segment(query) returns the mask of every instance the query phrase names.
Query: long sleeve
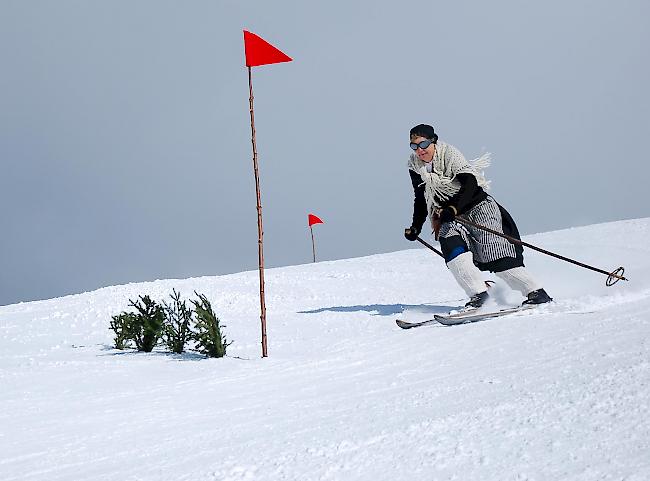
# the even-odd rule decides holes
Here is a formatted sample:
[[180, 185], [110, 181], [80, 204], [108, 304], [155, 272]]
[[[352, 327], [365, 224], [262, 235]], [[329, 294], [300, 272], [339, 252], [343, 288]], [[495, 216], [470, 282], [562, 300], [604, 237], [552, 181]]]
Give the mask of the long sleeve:
[[424, 191], [425, 192], [420, 175], [410, 169], [409, 172], [414, 191], [414, 195], [413, 216], [412, 225], [420, 230], [421, 230], [423, 225], [426, 220], [428, 212]]
[[460, 191], [451, 198], [445, 204], [450, 206], [454, 206], [458, 213], [461, 214], [467, 211], [477, 204], [485, 199], [487, 195], [483, 189], [478, 186], [476, 177], [474, 175], [467, 173], [459, 173], [455, 178], [460, 182], [461, 186]]

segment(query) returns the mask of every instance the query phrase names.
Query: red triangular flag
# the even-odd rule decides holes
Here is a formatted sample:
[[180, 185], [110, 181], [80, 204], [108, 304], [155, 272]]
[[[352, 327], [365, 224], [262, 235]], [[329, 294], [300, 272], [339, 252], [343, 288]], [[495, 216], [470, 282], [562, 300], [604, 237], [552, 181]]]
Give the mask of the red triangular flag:
[[309, 214], [308, 217], [309, 227], [310, 227], [315, 224], [320, 224], [324, 223], [320, 218], [312, 214]]
[[245, 48], [246, 66], [249, 67], [292, 61], [292, 58], [291, 58], [255, 34], [248, 31], [244, 30], [244, 40]]

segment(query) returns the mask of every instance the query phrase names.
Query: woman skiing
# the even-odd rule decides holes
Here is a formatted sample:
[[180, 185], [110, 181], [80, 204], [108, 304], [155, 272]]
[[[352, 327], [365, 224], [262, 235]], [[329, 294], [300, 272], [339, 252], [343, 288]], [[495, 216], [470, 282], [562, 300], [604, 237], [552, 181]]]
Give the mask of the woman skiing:
[[519, 239], [519, 234], [515, 223], [510, 214], [487, 193], [489, 185], [482, 172], [489, 164], [489, 155], [485, 155], [473, 162], [468, 162], [459, 150], [451, 145], [438, 141], [438, 136], [431, 125], [421, 124], [410, 129], [410, 147], [415, 152], [410, 155], [408, 166], [414, 193], [414, 203], [412, 225], [405, 230], [405, 237], [412, 242], [417, 239], [428, 216], [436, 238], [440, 243], [447, 267], [469, 298], [466, 309], [480, 308], [489, 297], [480, 271], [490, 271], [505, 281], [508, 286], [525, 296], [524, 304], [540, 304], [553, 300], [523, 265], [523, 248], [489, 232], [455, 221], [458, 215], [474, 223]]

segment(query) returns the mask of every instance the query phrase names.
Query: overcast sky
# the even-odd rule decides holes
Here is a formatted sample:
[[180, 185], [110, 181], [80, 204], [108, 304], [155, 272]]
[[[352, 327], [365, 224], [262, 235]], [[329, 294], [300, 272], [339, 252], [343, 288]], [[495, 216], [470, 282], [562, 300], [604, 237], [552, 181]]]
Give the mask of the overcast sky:
[[292, 57], [294, 62], [255, 68], [253, 72], [267, 267], [311, 262], [307, 213], [317, 213], [326, 223], [314, 227], [319, 260], [347, 258], [415, 247], [402, 237], [412, 215], [412, 191], [406, 165], [409, 127], [422, 122], [434, 125], [441, 139], [456, 146], [470, 159], [490, 150], [494, 162], [487, 172], [495, 198], [512, 213], [523, 234], [650, 215], [648, 140], [650, 136], [649, 2], [643, 0], [618, 2], [554, 0], [542, 2], [510, 1], [306, 1], [0, 0], [0, 227], [0, 304], [54, 297], [127, 282], [229, 273], [257, 269], [257, 223], [242, 29], [256, 33]]

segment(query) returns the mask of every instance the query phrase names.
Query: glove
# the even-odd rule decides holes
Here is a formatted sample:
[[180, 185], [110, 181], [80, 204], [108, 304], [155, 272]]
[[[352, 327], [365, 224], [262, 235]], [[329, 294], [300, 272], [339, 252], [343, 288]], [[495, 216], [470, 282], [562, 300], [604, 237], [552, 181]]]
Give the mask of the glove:
[[453, 221], [457, 213], [456, 209], [452, 206], [449, 206], [442, 209], [439, 214], [440, 220], [443, 223], [449, 222]]
[[406, 239], [410, 241], [414, 241], [418, 238], [420, 231], [420, 229], [414, 226], [409, 227], [411, 228], [406, 228], [404, 232], [404, 235]]

